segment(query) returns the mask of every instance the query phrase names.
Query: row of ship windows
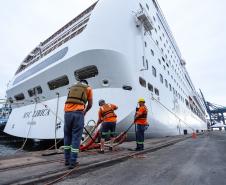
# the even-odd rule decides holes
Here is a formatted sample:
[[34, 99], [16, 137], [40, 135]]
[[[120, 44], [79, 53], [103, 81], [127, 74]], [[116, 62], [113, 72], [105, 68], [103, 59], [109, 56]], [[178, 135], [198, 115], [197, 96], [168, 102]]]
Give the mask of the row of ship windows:
[[[163, 56], [167, 59], [165, 60], [168, 60], [170, 65], [171, 65], [172, 69], [176, 71], [175, 72], [178, 76], [178, 78], [180, 73], [182, 76], [183, 72], [181, 66], [180, 68], [181, 64], [179, 60], [178, 58], [175, 62], [175, 58], [174, 60], [172, 54], [170, 55], [170, 51], [171, 50], [167, 49], [167, 52], [170, 56], [169, 56], [166, 54], [164, 55], [164, 53], [166, 53], [165, 51], [166, 50], [161, 47], [161, 49], [160, 47], [161, 53], [163, 53]], [[156, 41], [156, 45], [159, 46], [159, 43], [157, 39]], [[166, 46], [164, 42], [164, 46], [166, 49]], [[172, 59], [173, 63], [171, 61]], [[177, 60], [177, 64], [176, 62]]]
[[[176, 96], [177, 97], [183, 102], [185, 102], [184, 98], [182, 97], [178, 91], [171, 87], [173, 86], [167, 81], [167, 79], [164, 80], [163, 76], [164, 75], [160, 74], [159, 73], [160, 81], [163, 85], [164, 81], [165, 81], [165, 85], [168, 89], [168, 85], [170, 89], [171, 92], [173, 89], [173, 92]], [[154, 77], [157, 77], [157, 72], [155, 67], [153, 65], [152, 68], [152, 73]], [[181, 89], [179, 90], [182, 90], [178, 83], [177, 83], [175, 79], [174, 80], [175, 84]], [[171, 75], [172, 80], [173, 80], [173, 76]]]
[[[55, 79], [48, 82], [47, 83], [50, 90], [54, 90], [61, 87], [68, 85], [69, 85], [69, 78], [65, 75], [64, 75], [60, 77]], [[28, 90], [27, 92], [29, 96], [29, 97], [33, 97], [37, 95], [42, 94], [43, 90], [42, 90], [41, 86], [37, 86], [33, 88]], [[24, 93], [21, 93], [14, 96], [15, 100], [20, 101], [25, 99], [25, 97]], [[123, 85], [125, 86], [121, 87], [125, 90], [131, 91], [132, 89], [132, 87], [127, 85]], [[102, 83], [102, 85], [106, 87], [109, 86], [109, 81], [107, 80], [103, 80]], [[158, 96], [159, 94], [159, 92], [157, 88], [155, 91], [155, 92]], [[8, 99], [12, 101], [12, 98], [10, 98]], [[76, 76], [77, 75], [75, 71], [75, 78]]]
[[[163, 56], [167, 59], [169, 59], [169, 64], [173, 67], [171, 68], [175, 68], [175, 71], [177, 73], [181, 73], [182, 75], [182, 70], [180, 70], [179, 65], [180, 67], [180, 63], [179, 59], [175, 61], [173, 58], [173, 57], [172, 53], [169, 58], [167, 54], [166, 54]], [[160, 48], [161, 52], [163, 53], [166, 51], [162, 48]], [[157, 47], [159, 44], [158, 40], [157, 39], [156, 42], [155, 40]], [[167, 51], [168, 55], [170, 52], [170, 51], [168, 48]], [[145, 47], [147, 47], [147, 43], [145, 40]], [[171, 62], [172, 59], [173, 63], [175, 63], [175, 67], [174, 66]], [[164, 46], [166, 49], [166, 45], [164, 42]], [[175, 62], [178, 61], [178, 64]], [[170, 59], [171, 57], [171, 61]]]
[[139, 77], [139, 82], [141, 86], [146, 88], [147, 86], [148, 88], [148, 90], [155, 93], [155, 95], [159, 96], [159, 91], [156, 87], [155, 89], [152, 84], [148, 83], [146, 83], [146, 79], [145, 81], [142, 77]]
[[[185, 79], [182, 80], [183, 76], [182, 74], [183, 74], [182, 70], [180, 70], [179, 65], [180, 67], [180, 62], [169, 42], [166, 38], [166, 43], [163, 44], [166, 49], [167, 45], [169, 44], [169, 45], [169, 49], [167, 49], [168, 54], [170, 54], [170, 49], [171, 51], [172, 53], [170, 57], [171, 57], [172, 61], [174, 62], [176, 67], [175, 66], [175, 70], [174, 68], [173, 63], [172, 66], [173, 70], [174, 70], [176, 71], [175, 72], [180, 80], [181, 80], [184, 85], [185, 85], [183, 80]], [[163, 32], [161, 37], [161, 34], [159, 37], [160, 41], [163, 41], [162, 37], [165, 38], [165, 34]], [[154, 6], [158, 9], [158, 8], [155, 1], [153, 1]], [[147, 10], [149, 10], [149, 6], [146, 2], [146, 6]], [[155, 16], [153, 16], [154, 23], [155, 22], [157, 22]], [[157, 25], [159, 31], [160, 29], [161, 31], [161, 29], [160, 25]], [[156, 34], [158, 34], [157, 28], [153, 29], [155, 30]], [[157, 41], [156, 39], [156, 44], [159, 45], [158, 39]], [[164, 53], [163, 47], [162, 49], [161, 47], [161, 52]], [[169, 58], [165, 53], [166, 60], [168, 58]], [[171, 62], [169, 59], [169, 63], [171, 66]], [[178, 75], [181, 74], [182, 76], [182, 78]], [[144, 7], [140, 4], [140, 5], [142, 8]], [[178, 64], [174, 61], [176, 60], [178, 63]], [[176, 59], [173, 59], [173, 55], [174, 57]], [[146, 46], [146, 41], [145, 44]]]
[[[185, 92], [176, 80], [177, 79], [173, 78], [173, 75], [170, 75], [170, 74], [169, 70], [167, 70], [167, 74], [170, 76], [171, 76], [171, 78], [181, 91], [181, 93], [182, 91], [184, 95], [185, 93]], [[152, 67], [152, 73], [156, 78], [157, 73], [156, 69], [153, 65]], [[167, 66], [169, 68], [169, 64], [168, 66], [167, 62], [165, 67], [165, 65], [163, 65], [163, 69], [166, 70], [166, 67]], [[146, 68], [148, 69], [149, 68], [148, 65], [148, 61], [146, 58]], [[159, 58], [158, 61], [161, 66], [161, 61]], [[153, 55], [154, 57], [154, 52], [152, 49], [151, 52]], [[165, 62], [164, 58], [161, 58], [163, 59], [161, 60]]]
[[[65, 86], [69, 84], [69, 80], [67, 76], [65, 75], [63, 76], [62, 76], [51, 81], [47, 82], [49, 89], [52, 90]], [[37, 86], [33, 88], [28, 90], [27, 92], [28, 92], [29, 97], [33, 97], [39, 94], [42, 94], [43, 90], [42, 90], [41, 86]], [[19, 94], [14, 96], [14, 98], [18, 101], [24, 100], [25, 98], [24, 94], [22, 93]]]
[[[165, 39], [165, 42], [167, 43], [163, 43], [164, 48], [167, 48], [167, 44], [168, 46], [167, 52], [169, 55], [171, 50], [171, 53], [170, 58], [173, 59], [173, 61], [175, 64], [177, 60], [178, 64], [180, 64], [179, 57], [177, 57], [177, 55], [174, 50], [172, 45], [172, 48], [169, 41], [168, 40], [168, 39]], [[163, 38], [165, 38], [165, 34], [162, 31], [162, 36], [160, 32], [159, 35], [160, 33], [159, 37], [159, 39], [162, 43], [163, 42]], [[158, 35], [158, 31], [159, 30], [160, 31], [161, 29], [160, 25], [155, 25], [158, 27], [158, 30], [157, 31], [157, 28], [154, 28], [156, 35], [157, 37]], [[157, 40], [156, 39], [156, 44], [159, 45], [159, 41]], [[153, 17], [153, 18], [156, 23], [156, 20], [154, 16]], [[163, 52], [163, 48], [161, 48], [162, 53]], [[166, 54], [165, 56], [167, 58], [169, 58]]]
[[[165, 63], [168, 68], [171, 66], [172, 70], [173, 71], [174, 71], [178, 78], [183, 84], [185, 86], [184, 80], [185, 82], [185, 77], [183, 76], [183, 72], [179, 70], [179, 68], [179, 67], [178, 67], [177, 66], [177, 63], [175, 68], [174, 65], [172, 63], [172, 66], [171, 63], [170, 59], [169, 62], [169, 64], [167, 63], [165, 58], [162, 56], [162, 61], [165, 62]], [[155, 54], [153, 50], [151, 49], [150, 49], [152, 56], [155, 56]], [[147, 47], [147, 43], [145, 41], [145, 47]], [[161, 65], [161, 61], [159, 58], [158, 60]], [[164, 67], [163, 65], [165, 71], [166, 68], [165, 65]], [[177, 69], [178, 68], [178, 71], [176, 68], [177, 67]]]
[[[175, 96], [179, 98], [179, 100], [181, 100], [184, 104], [185, 102], [187, 106], [189, 105], [187, 100], [183, 98], [173, 86], [169, 83], [168, 83], [167, 79], [164, 79], [162, 74], [160, 74], [160, 81], [163, 85], [164, 83], [166, 88], [169, 88], [170, 92], [171, 90]], [[139, 80], [141, 86], [145, 87], [147, 86], [146, 84], [146, 80], [144, 80], [144, 79], [140, 77]], [[153, 92], [153, 87], [149, 82], [148, 85], [148, 89]], [[157, 76], [156, 73], [152, 74], [156, 77]]]
[[[169, 88], [170, 92], [171, 90], [175, 96], [180, 100], [181, 100], [181, 102], [185, 103], [186, 107], [189, 109], [199, 117], [204, 120], [204, 118], [198, 109], [193, 107], [193, 106], [189, 104], [189, 101], [181, 96], [180, 93], [178, 93], [166, 79], [164, 80], [162, 75], [160, 73], [160, 81], [163, 85], [164, 82], [166, 88]], [[153, 87], [153, 85], [148, 82], [147, 84], [146, 80], [141, 77], [139, 77], [139, 82], [141, 86], [146, 88], [147, 86], [148, 88], [148, 90], [155, 93], [155, 94], [159, 96], [159, 91], [158, 89]]]
[[[177, 97], [184, 103], [185, 103], [187, 108], [191, 109], [195, 114], [201, 118], [204, 118], [200, 115], [202, 114], [196, 109], [190, 105], [189, 107], [189, 103], [188, 100], [183, 98], [171, 85], [172, 84], [168, 84], [167, 80], [165, 78], [165, 87], [168, 88], [169, 86], [169, 90], [174, 92], [172, 93]], [[146, 83], [146, 79], [145, 81], [141, 76], [139, 79], [139, 81], [141, 86], [146, 88], [147, 86], [148, 88], [148, 90], [152, 92], [156, 92], [154, 93], [159, 96], [159, 91], [156, 87], [155, 89], [152, 84], [148, 83]], [[160, 73], [160, 80], [163, 85], [163, 77]]]
[[[169, 47], [169, 48], [174, 56], [175, 59], [177, 59], [177, 57], [170, 44]], [[161, 37], [160, 35], [159, 37], [160, 41], [163, 41], [162, 37], [165, 38], [165, 34], [163, 32]], [[164, 46], [166, 49], [166, 45], [169, 44], [169, 42], [166, 38], [166, 44], [164, 42]], [[146, 7], [148, 11], [150, 9], [148, 4], [146, 2]], [[153, 16], [153, 19], [156, 24], [157, 24], [156, 21], [157, 23], [155, 16]], [[161, 29], [160, 25], [157, 25], [159, 31], [160, 29], [161, 31]], [[157, 32], [158, 34], [157, 28], [154, 28], [154, 29], [157, 35]], [[153, 0], [153, 2], [156, 7], [156, 4]], [[143, 7], [140, 3], [140, 7], [143, 8]], [[157, 45], [158, 43], [158, 41], [156, 40]], [[168, 49], [168, 54], [170, 52]], [[173, 58], [172, 54], [171, 57], [172, 58]], [[179, 59], [178, 62], [180, 62]]]

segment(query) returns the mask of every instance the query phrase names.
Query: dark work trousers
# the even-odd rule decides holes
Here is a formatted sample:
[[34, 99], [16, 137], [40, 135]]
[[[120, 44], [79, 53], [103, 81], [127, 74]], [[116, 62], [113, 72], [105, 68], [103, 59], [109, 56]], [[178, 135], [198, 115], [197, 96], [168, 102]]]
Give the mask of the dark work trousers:
[[103, 122], [101, 126], [101, 130], [100, 128], [101, 134], [101, 138], [105, 139], [109, 137], [112, 138], [115, 136], [116, 123], [114, 122]]
[[84, 124], [84, 113], [80, 111], [75, 111], [73, 112], [65, 112], [64, 119], [65, 119], [64, 126], [64, 147], [65, 161], [71, 162], [69, 163], [72, 165], [74, 165], [77, 161], [77, 159], [79, 151], [80, 144], [83, 132]]
[[144, 137], [145, 127], [147, 126], [144, 125], [136, 124], [136, 137], [137, 149], [144, 149]]

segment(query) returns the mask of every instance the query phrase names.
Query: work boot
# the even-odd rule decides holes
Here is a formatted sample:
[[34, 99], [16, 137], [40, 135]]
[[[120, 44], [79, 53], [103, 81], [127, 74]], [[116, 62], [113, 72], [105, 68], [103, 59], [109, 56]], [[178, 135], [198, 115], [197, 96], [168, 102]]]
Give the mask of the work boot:
[[69, 166], [69, 164], [70, 164], [68, 160], [65, 160], [65, 166]]
[[73, 169], [79, 165], [79, 163], [77, 162], [74, 163], [69, 165], [68, 169]]
[[140, 144], [137, 144], [137, 146], [135, 150], [136, 151], [140, 151], [142, 147]]
[[142, 151], [144, 149], [140, 148], [135, 148], [135, 151]]
[[97, 151], [99, 152], [97, 153], [104, 154], [104, 150], [99, 150], [101, 151]]

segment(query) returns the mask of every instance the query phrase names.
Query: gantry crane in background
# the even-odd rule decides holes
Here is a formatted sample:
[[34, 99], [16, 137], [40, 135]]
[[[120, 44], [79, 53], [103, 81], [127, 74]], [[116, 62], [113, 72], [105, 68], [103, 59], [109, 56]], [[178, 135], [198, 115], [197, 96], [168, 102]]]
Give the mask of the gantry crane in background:
[[217, 123], [221, 123], [222, 121], [223, 125], [226, 125], [226, 116], [224, 116], [224, 113], [226, 113], [226, 107], [224, 106], [219, 105], [211, 103], [205, 100], [205, 99], [201, 90], [200, 91], [201, 95], [206, 108], [207, 112], [209, 116], [210, 122], [208, 125], [208, 129], [212, 127], [211, 126], [215, 125]]

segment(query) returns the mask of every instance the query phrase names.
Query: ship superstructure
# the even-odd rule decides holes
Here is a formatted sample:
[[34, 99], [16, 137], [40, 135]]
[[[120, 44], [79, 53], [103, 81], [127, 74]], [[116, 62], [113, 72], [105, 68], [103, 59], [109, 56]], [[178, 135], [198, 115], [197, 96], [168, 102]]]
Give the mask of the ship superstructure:
[[[186, 69], [186, 63], [183, 59], [167, 23], [157, 2], [148, 0], [100, 0], [86, 10], [32, 50], [20, 65], [7, 91], [7, 96], [12, 105], [13, 109], [4, 132], [15, 136], [40, 139], [63, 138], [63, 121], [64, 113], [63, 109], [69, 87], [76, 82], [78, 76], [92, 77], [87, 80], [94, 90], [94, 105], [92, 109], [86, 116], [86, 124], [91, 120], [97, 120], [98, 104], [99, 99], [119, 105], [117, 131], [123, 131], [133, 122], [134, 114], [138, 97], [144, 97], [149, 111], [148, 118], [150, 125], [146, 133], [146, 137], [177, 135], [186, 132], [206, 130], [205, 110], [202, 102], [198, 95]], [[129, 136], [134, 136], [133, 128]]]

